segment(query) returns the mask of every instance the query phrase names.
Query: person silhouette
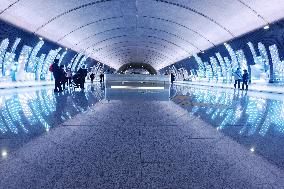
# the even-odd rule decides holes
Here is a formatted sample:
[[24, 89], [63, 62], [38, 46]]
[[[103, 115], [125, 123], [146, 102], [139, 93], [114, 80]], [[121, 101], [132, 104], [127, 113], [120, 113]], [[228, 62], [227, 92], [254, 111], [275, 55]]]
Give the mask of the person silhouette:
[[246, 85], [246, 90], [248, 90], [248, 82], [249, 78], [248, 71], [247, 70], [243, 70], [244, 72], [243, 76], [242, 77], [243, 82], [242, 85], [242, 90], [244, 90], [244, 85]]
[[236, 68], [238, 69], [234, 72], [234, 81], [235, 79], [234, 87], [236, 90], [236, 86], [238, 83], [238, 89], [240, 89], [240, 85], [242, 78], [242, 74], [240, 68]]

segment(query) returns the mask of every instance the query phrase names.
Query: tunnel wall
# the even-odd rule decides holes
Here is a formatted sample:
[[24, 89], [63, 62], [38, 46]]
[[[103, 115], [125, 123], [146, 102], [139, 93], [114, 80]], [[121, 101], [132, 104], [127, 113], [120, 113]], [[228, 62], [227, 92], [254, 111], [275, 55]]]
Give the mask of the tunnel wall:
[[[284, 19], [270, 25], [268, 29], [261, 28], [252, 32], [226, 42], [226, 44], [230, 45], [235, 54], [238, 50], [242, 50], [244, 58], [247, 63], [247, 68], [250, 74], [250, 79], [252, 82], [269, 83], [284, 83], [284, 32]], [[178, 62], [160, 70], [161, 73], [170, 72], [174, 72], [178, 75], [186, 75], [185, 77], [181, 76], [177, 76], [182, 80], [194, 80], [212, 82], [232, 82], [234, 78], [224, 78], [226, 74], [221, 73], [223, 68], [229, 65], [222, 66], [222, 60], [221, 62], [215, 54], [219, 52], [222, 58], [227, 57], [232, 65], [233, 59], [228, 50], [223, 43], [217, 46]], [[258, 48], [258, 43], [262, 43], [266, 51], [267, 57], [267, 66], [262, 65], [264, 61], [260, 62], [258, 56], [264, 58], [263, 53]], [[248, 44], [249, 42], [253, 45], [256, 53], [255, 58]], [[228, 74], [237, 68], [231, 65], [230, 66], [230, 70], [227, 69]], [[205, 70], [202, 77], [202, 73], [197, 73], [203, 68]], [[238, 65], [242, 64], [242, 60], [238, 60]], [[238, 67], [245, 68], [241, 66], [236, 66]]]
[[[41, 40], [45, 43], [40, 43], [40, 37], [32, 33], [23, 30], [1, 20], [0, 21], [0, 82], [6, 81], [31, 80], [47, 80], [52, 79], [52, 75], [48, 70], [50, 65], [56, 57], [61, 59], [60, 64], [71, 67], [74, 72], [81, 66], [85, 65], [89, 68], [97, 64], [97, 61], [87, 57], [74, 51], [61, 46], [46, 39]], [[73, 64], [70, 63], [73, 61]], [[104, 67], [107, 69], [107, 66]]]

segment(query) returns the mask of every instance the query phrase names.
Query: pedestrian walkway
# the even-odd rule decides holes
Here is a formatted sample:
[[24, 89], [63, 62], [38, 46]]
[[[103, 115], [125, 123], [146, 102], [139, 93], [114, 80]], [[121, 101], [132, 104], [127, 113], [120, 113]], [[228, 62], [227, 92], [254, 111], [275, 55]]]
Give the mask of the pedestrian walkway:
[[24, 88], [22, 87], [38, 87], [50, 85], [54, 85], [54, 81], [36, 81], [32, 80], [34, 81], [19, 81], [15, 82], [9, 81], [1, 81], [0, 84], [0, 90], [5, 89]]
[[[275, 93], [280, 94], [284, 94], [284, 85], [276, 84], [268, 84], [252, 83], [254, 84], [249, 84], [249, 91], [262, 92]], [[226, 84], [228, 83], [221, 83], [205, 82], [187, 81], [175, 81], [176, 84], [181, 84], [199, 86], [217, 87], [222, 88], [230, 88], [234, 89], [234, 84], [232, 83]]]
[[191, 115], [183, 108], [171, 101], [103, 100], [94, 105], [87, 112], [80, 114], [65, 122], [61, 126], [57, 127], [25, 144], [19, 149], [0, 161], [0, 186], [7, 188], [280, 188], [284, 187], [283, 170], [250, 151], [229, 137], [224, 135], [203, 121], [197, 116]]
[[[32, 80], [34, 81], [19, 81], [15, 82], [9, 81], [1, 81], [0, 84], [0, 90], [5, 89], [23, 88], [26, 87], [39, 87], [51, 85], [54, 85], [54, 81], [36, 81]], [[86, 80], [86, 83], [90, 83], [90, 80]], [[98, 80], [94, 80], [94, 82], [98, 82]]]

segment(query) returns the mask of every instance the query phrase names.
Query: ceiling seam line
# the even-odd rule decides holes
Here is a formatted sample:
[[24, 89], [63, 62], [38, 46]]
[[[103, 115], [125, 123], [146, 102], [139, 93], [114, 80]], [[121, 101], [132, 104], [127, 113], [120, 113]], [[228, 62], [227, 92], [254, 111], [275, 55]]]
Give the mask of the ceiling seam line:
[[61, 17], [74, 11], [76, 11], [82, 8], [83, 8], [95, 5], [96, 4], [108, 2], [112, 1], [114, 0], [97, 0], [99, 1], [95, 1], [85, 4], [83, 4], [77, 7], [75, 7], [59, 14], [58, 15], [53, 17], [45, 23], [43, 24], [39, 27], [32, 33], [35, 33], [37, 32], [55, 20]]
[[188, 6], [177, 3], [175, 3], [163, 0], [152, 0], [154, 1], [168, 4], [174, 6], [175, 6], [188, 10], [205, 18], [213, 23], [217, 25], [227, 32], [228, 33], [233, 37], [235, 37], [235, 35], [227, 28], [218, 22], [216, 21], [212, 18], [203, 13], [198, 11], [195, 9], [188, 7]]
[[20, 2], [20, 0], [16, 0], [16, 1], [12, 3], [7, 7], [0, 12], [0, 16], [2, 14], [15, 5], [19, 2]]
[[62, 40], [76, 31], [81, 30], [81, 29], [96, 23], [102, 22], [107, 20], [118, 19], [123, 17], [121, 16], [119, 17], [111, 17], [98, 20], [88, 23], [77, 28], [73, 30], [67, 34], [66, 34], [57, 40], [57, 42], [63, 41]]
[[267, 20], [254, 9], [250, 6], [241, 0], [236, 0], [239, 2], [249, 9], [256, 14], [256, 16], [264, 21], [266, 25], [267, 24], [268, 26], [269, 22]]

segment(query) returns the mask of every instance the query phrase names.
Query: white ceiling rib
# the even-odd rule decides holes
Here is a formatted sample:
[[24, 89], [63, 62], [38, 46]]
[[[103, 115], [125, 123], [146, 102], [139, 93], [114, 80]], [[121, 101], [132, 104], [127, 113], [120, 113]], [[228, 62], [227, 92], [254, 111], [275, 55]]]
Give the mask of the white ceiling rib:
[[117, 69], [124, 64], [132, 62], [150, 63], [154, 68], [159, 69], [191, 55], [207, 49], [263, 26], [283, 18], [284, 0], [278, 0], [190, 0], [79, 0], [1, 0], [0, 9], [0, 19], [7, 21], [22, 28], [74, 50], [88, 54], [93, 58]]

